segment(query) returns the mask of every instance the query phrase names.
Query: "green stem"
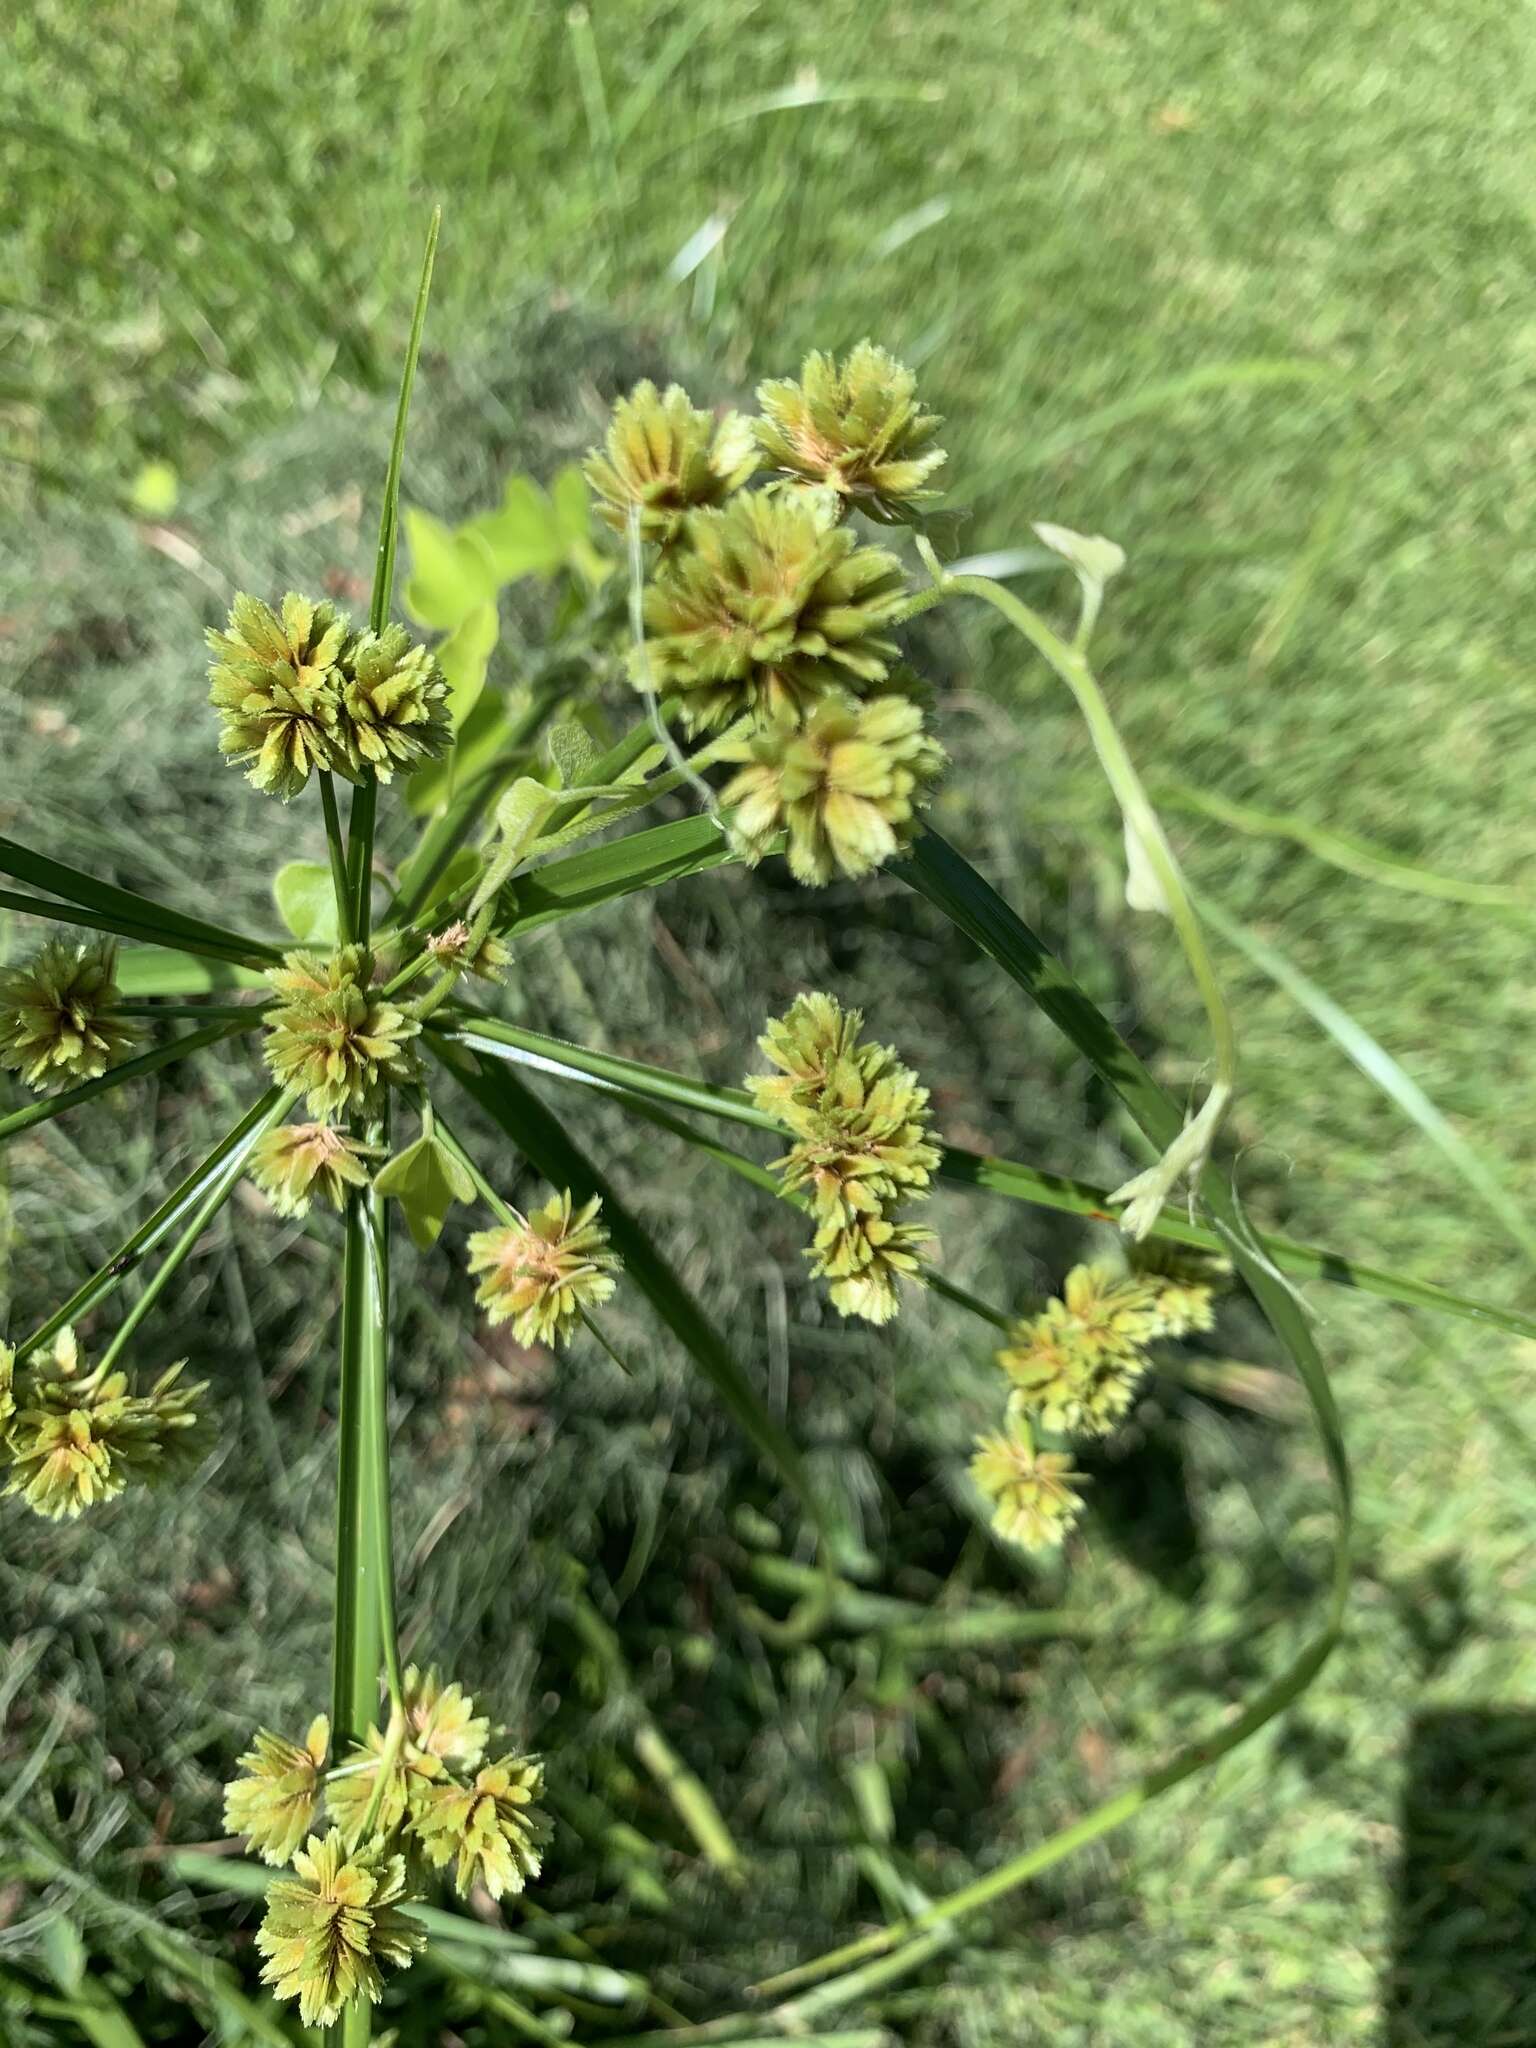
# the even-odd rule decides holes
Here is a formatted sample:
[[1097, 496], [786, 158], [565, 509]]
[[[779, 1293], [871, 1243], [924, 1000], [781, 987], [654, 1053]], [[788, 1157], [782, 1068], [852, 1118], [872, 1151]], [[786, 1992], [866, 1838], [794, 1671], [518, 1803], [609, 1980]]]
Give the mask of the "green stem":
[[353, 930], [352, 911], [352, 897], [347, 869], [347, 861], [333, 777], [329, 771], [321, 770], [318, 774], [340, 942], [344, 945], [351, 943]]
[[134, 1079], [140, 1078], [236, 1033], [249, 1026], [218, 1022], [149, 1050], [66, 1092], [33, 1102], [0, 1118], [0, 1143], [25, 1130], [47, 1122]]
[[21, 1356], [47, 1343], [53, 1336], [114, 1291], [125, 1277], [198, 1206], [212, 1179], [228, 1167], [230, 1189], [261, 1134], [287, 1111], [295, 1096], [273, 1086], [262, 1097], [154, 1213], [45, 1323], [15, 1348]]
[[[225, 1162], [182, 1235], [170, 1249], [123, 1320], [99, 1361], [101, 1370], [109, 1370], [177, 1270], [182, 1265], [229, 1196], [245, 1165], [244, 1152]], [[286, 1103], [274, 1103], [263, 1124], [256, 1127], [255, 1138], [272, 1127]]]
[[145, 1019], [192, 1018], [238, 1024], [244, 1028], [254, 1028], [262, 1022], [262, 1013], [269, 1006], [266, 999], [253, 1003], [236, 1004], [184, 1003], [154, 999], [141, 1001], [118, 1001], [116, 1014]]

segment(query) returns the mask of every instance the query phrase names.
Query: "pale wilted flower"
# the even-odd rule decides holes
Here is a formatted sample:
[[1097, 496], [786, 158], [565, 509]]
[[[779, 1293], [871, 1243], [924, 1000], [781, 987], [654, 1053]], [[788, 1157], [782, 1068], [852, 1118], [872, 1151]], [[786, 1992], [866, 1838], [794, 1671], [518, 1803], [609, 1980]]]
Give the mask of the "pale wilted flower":
[[602, 1201], [594, 1196], [578, 1208], [567, 1189], [529, 1217], [525, 1226], [501, 1227], [474, 1234], [469, 1240], [470, 1271], [481, 1276], [477, 1298], [492, 1325], [510, 1320], [518, 1343], [531, 1346], [565, 1341], [584, 1310], [597, 1307], [612, 1297], [621, 1260], [609, 1249], [608, 1232], [598, 1219]]
[[260, 1975], [279, 1998], [298, 1999], [302, 2024], [320, 2028], [334, 2024], [354, 1998], [363, 1997], [376, 2004], [382, 1996], [382, 1964], [407, 1967], [426, 1939], [420, 1927], [401, 1913], [400, 1905], [414, 1902], [408, 1891], [404, 1858], [373, 1845], [349, 1850], [335, 1829], [322, 1838], [315, 1834], [294, 1857], [294, 1877], [277, 1879], [268, 1890], [266, 1915], [255, 1940], [266, 1961]]
[[329, 1745], [329, 1721], [323, 1714], [313, 1719], [302, 1743], [294, 1743], [268, 1730], [257, 1730], [250, 1750], [239, 1758], [240, 1774], [225, 1789], [224, 1817], [227, 1829], [248, 1838], [249, 1845], [267, 1864], [285, 1865], [312, 1828], [320, 1799], [322, 1774]]
[[116, 1013], [119, 999], [115, 979], [117, 950], [114, 941], [101, 938], [90, 940], [51, 940], [26, 962], [0, 972], [0, 1066], [16, 1072], [34, 1089], [69, 1087], [101, 1076], [130, 1052], [138, 1036], [135, 1026]]
[[721, 746], [721, 758], [743, 764], [720, 795], [733, 829], [750, 865], [763, 858], [780, 832], [787, 833], [787, 862], [798, 881], [823, 886], [839, 874], [853, 880], [870, 873], [907, 847], [948, 757], [926, 730], [920, 706], [895, 693], [859, 702], [836, 695], [822, 700], [799, 726], [791, 720], [774, 721]]
[[632, 506], [637, 509], [642, 538], [664, 544], [675, 538], [688, 511], [717, 506], [748, 480], [758, 463], [752, 424], [734, 412], [719, 420], [693, 406], [686, 392], [675, 383], [661, 395], [648, 379], [615, 404], [603, 451], [590, 450], [583, 468], [597, 498], [599, 517], [620, 533], [627, 531]]
[[993, 1527], [1000, 1536], [1033, 1552], [1056, 1548], [1082, 1511], [1081, 1480], [1068, 1455], [1037, 1450], [1023, 1418], [1010, 1417], [1003, 1432], [978, 1438], [969, 1470], [979, 1490], [994, 1504]]

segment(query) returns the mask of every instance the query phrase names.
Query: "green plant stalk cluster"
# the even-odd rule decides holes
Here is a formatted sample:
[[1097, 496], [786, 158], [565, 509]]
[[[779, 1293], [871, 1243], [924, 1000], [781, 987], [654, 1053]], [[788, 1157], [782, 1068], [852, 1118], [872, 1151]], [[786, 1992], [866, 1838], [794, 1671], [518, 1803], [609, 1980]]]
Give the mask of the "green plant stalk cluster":
[[[276, 1866], [260, 1941], [267, 1980], [312, 2023], [363, 2043], [387, 1976], [420, 1948], [419, 1871], [428, 1864], [499, 1898], [536, 1877], [547, 1831], [538, 1758], [488, 1755], [488, 1724], [456, 1686], [402, 1667], [396, 1628], [388, 1437], [391, 1213], [429, 1248], [453, 1205], [485, 1202], [496, 1221], [471, 1246], [482, 1306], [527, 1341], [579, 1341], [618, 1286], [643, 1294], [819, 1531], [827, 1612], [856, 1593], [839, 1574], [857, 1550], [818, 1498], [791, 1436], [603, 1173], [512, 1067], [601, 1088], [812, 1216], [812, 1263], [842, 1311], [886, 1322], [917, 1283], [999, 1328], [1008, 1408], [972, 1466], [1000, 1539], [1039, 1549], [1061, 1541], [1081, 1506], [1066, 1438], [1110, 1430], [1129, 1409], [1153, 1348], [1210, 1325], [1214, 1272], [1172, 1264], [1157, 1246], [1213, 1243], [1258, 1301], [1302, 1377], [1325, 1447], [1340, 1509], [1329, 1608], [1319, 1636], [1257, 1700], [1144, 1782], [993, 1874], [773, 1983], [775, 2027], [800, 2031], [932, 1954], [950, 1928], [1243, 1740], [1297, 1695], [1333, 1646], [1347, 1588], [1348, 1478], [1336, 1412], [1308, 1327], [1280, 1269], [1318, 1270], [1319, 1256], [1259, 1239], [1209, 1160], [1236, 1078], [1235, 1036], [1176, 860], [1121, 742], [1086, 651], [1120, 550], [1058, 528], [1038, 531], [1078, 577], [1082, 608], [1070, 641], [995, 583], [944, 572], [923, 530], [943, 454], [908, 371], [871, 343], [761, 388], [759, 415], [717, 418], [643, 384], [616, 406], [606, 444], [544, 497], [531, 487], [459, 535], [415, 524], [410, 609], [448, 636], [431, 650], [391, 620], [406, 428], [437, 239], [434, 218], [405, 359], [366, 629], [309, 599], [238, 600], [211, 674], [223, 745], [269, 796], [318, 795], [328, 857], [316, 876], [284, 869], [276, 889], [294, 945], [244, 937], [0, 840], [0, 869], [38, 893], [6, 903], [102, 936], [53, 944], [0, 986], [0, 1061], [54, 1095], [0, 1119], [0, 1140], [181, 1057], [259, 1029], [275, 1084], [118, 1252], [24, 1342], [20, 1401], [4, 1354], [12, 1492], [74, 1512], [167, 1453], [193, 1400], [168, 1378], [137, 1397], [114, 1365], [245, 1172], [288, 1220], [328, 1206], [342, 1215], [335, 1632], [331, 1702], [300, 1741], [261, 1730], [230, 1789], [230, 1821]], [[1115, 1196], [936, 1142], [924, 1084], [830, 995], [805, 995], [762, 1041], [776, 1070], [741, 1095], [518, 1031], [465, 1001], [461, 977], [504, 978], [525, 932], [667, 879], [783, 854], [799, 882], [859, 881], [887, 863], [981, 946], [1101, 1072], [1161, 1157]], [[901, 663], [899, 628], [922, 611], [964, 597], [993, 606], [1074, 693], [1122, 812], [1136, 886], [1172, 924], [1205, 1002], [1215, 1048], [1212, 1087], [1189, 1124], [1052, 957], [921, 816], [946, 765], [927, 691]], [[1124, 1269], [1077, 1268], [1038, 1314], [1016, 1325], [948, 1280], [929, 1235], [906, 1217], [936, 1176], [1085, 1213], [1117, 1208], [1130, 1247]], [[499, 573], [567, 577], [591, 675], [637, 692], [644, 714], [604, 750], [578, 716], [586, 694], [564, 682], [506, 710], [485, 694]], [[433, 1101], [440, 1082], [462, 1087], [554, 1191], [530, 1216], [513, 1209], [446, 1125]], [[115, 938], [165, 950], [168, 995], [195, 992], [189, 960], [266, 988], [248, 1003], [120, 1001]], [[166, 1245], [95, 1374], [77, 1380], [67, 1329]], [[635, 1746], [720, 1869], [735, 1871], [735, 1848], [652, 1729]], [[380, 786], [402, 787], [423, 832], [381, 911], [374, 848]], [[789, 1137], [790, 1152], [769, 1168], [701, 1137], [675, 1109], [725, 1116]], [[683, 788], [700, 796], [704, 814], [570, 854], [571, 845]], [[857, 522], [911, 534], [932, 579], [926, 589]], [[1475, 1305], [1381, 1275], [1355, 1282], [1476, 1314]], [[143, 1032], [189, 1012], [207, 1023], [141, 1051]], [[587, 489], [630, 570], [589, 529]], [[759, 2023], [727, 2018], [697, 2038], [738, 2039]], [[1200, 1218], [1162, 1213], [1182, 1181]], [[578, 1628], [602, 1625], [573, 1593]], [[344, 825], [335, 778], [353, 786]]]

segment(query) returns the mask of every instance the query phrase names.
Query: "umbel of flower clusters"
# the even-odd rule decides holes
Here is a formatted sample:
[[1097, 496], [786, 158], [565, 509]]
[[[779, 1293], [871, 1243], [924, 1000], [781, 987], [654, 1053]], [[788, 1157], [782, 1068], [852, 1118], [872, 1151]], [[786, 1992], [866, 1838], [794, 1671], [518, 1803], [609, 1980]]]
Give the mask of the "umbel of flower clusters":
[[220, 751], [246, 767], [253, 786], [287, 800], [302, 792], [313, 772], [336, 773], [356, 782], [371, 773], [387, 783], [397, 768], [407, 770], [444, 752], [451, 738], [446, 680], [430, 653], [396, 625], [358, 635], [334, 605], [289, 592], [279, 613], [243, 592], [236, 597], [225, 629], [207, 635], [215, 659], [210, 669], [210, 701], [220, 715]]
[[1035, 1553], [1056, 1548], [1082, 1511], [1081, 1475], [1074, 1471], [1069, 1454], [1037, 1450], [1025, 1416], [1012, 1402], [1002, 1432], [978, 1438], [970, 1466], [971, 1477], [993, 1506], [993, 1527], [1001, 1537]]
[[1121, 1275], [1102, 1265], [1080, 1265], [1067, 1274], [1061, 1297], [1052, 1299], [1041, 1313], [1016, 1325], [997, 1360], [1015, 1387], [1021, 1408], [1051, 1431], [1107, 1435], [1127, 1413], [1148, 1367], [1146, 1347], [1157, 1331], [1156, 1290], [1136, 1274]]
[[127, 1374], [100, 1366], [89, 1372], [71, 1328], [60, 1331], [50, 1349], [31, 1352], [18, 1374], [13, 1353], [0, 1345], [0, 1439], [10, 1470], [4, 1493], [18, 1496], [37, 1513], [49, 1519], [75, 1518], [90, 1506], [119, 1495], [134, 1478], [152, 1483], [184, 1474], [207, 1450], [207, 1434], [195, 1405], [206, 1385], [180, 1385], [185, 1360], [171, 1367], [142, 1395], [132, 1393]]
[[364, 949], [351, 944], [326, 957], [303, 951], [288, 952], [281, 967], [268, 970], [267, 979], [280, 1000], [267, 1012], [266, 1059], [276, 1079], [285, 1086], [304, 1093], [312, 1116], [323, 1119], [371, 1106], [382, 1084], [411, 1080], [415, 1070], [409, 1041], [420, 1033], [419, 1021], [370, 982], [372, 962]]
[[100, 1077], [130, 1052], [138, 1036], [133, 1025], [117, 1014], [116, 947], [112, 940], [54, 940], [47, 942], [25, 963], [0, 972], [0, 1066], [15, 1072], [34, 1090], [62, 1089]]
[[642, 539], [664, 545], [677, 537], [687, 512], [719, 506], [748, 480], [759, 464], [752, 424], [734, 412], [718, 420], [693, 406], [686, 392], [675, 383], [661, 395], [648, 379], [615, 405], [603, 450], [591, 450], [583, 468], [598, 501], [598, 514], [620, 534], [627, 532], [632, 512], [637, 515]]
[[[226, 1788], [225, 1822], [271, 1865], [293, 1864], [293, 1874], [273, 1880], [257, 1944], [267, 1961], [262, 1976], [280, 1998], [296, 1999], [305, 2025], [330, 2026], [357, 1997], [380, 1998], [383, 1966], [405, 1967], [420, 1944], [419, 1928], [401, 1909], [417, 1902], [408, 1873], [453, 1865], [453, 1883], [463, 1897], [478, 1883], [498, 1900], [538, 1876], [552, 1826], [537, 1802], [543, 1783], [542, 1764], [517, 1753], [485, 1761], [490, 1725], [460, 1686], [408, 1667], [388, 1732], [375, 1729], [328, 1771], [329, 1726], [317, 1716], [301, 1743], [261, 1729], [240, 1761], [241, 1774]], [[315, 1831], [322, 1798], [331, 1824], [326, 1832]]]
[[797, 479], [829, 487], [875, 519], [899, 520], [937, 493], [926, 487], [927, 479], [947, 460], [943, 450], [929, 446], [943, 421], [918, 405], [913, 374], [881, 348], [867, 340], [855, 347], [840, 365], [832, 355], [814, 352], [805, 358], [799, 380], [773, 380], [759, 386], [757, 396], [764, 416], [756, 425], [764, 463]]
[[469, 1239], [470, 1271], [481, 1277], [476, 1297], [492, 1325], [511, 1320], [516, 1341], [527, 1346], [565, 1342], [585, 1312], [612, 1298], [621, 1261], [609, 1247], [608, 1229], [600, 1222], [601, 1198], [594, 1196], [578, 1207], [569, 1188], [529, 1216], [525, 1224], [499, 1227], [474, 1234]]
[[819, 992], [800, 996], [783, 1018], [771, 1020], [759, 1045], [778, 1073], [747, 1079], [755, 1101], [774, 1115], [796, 1142], [775, 1167], [784, 1193], [806, 1198], [816, 1224], [809, 1253], [813, 1274], [830, 1281], [829, 1296], [840, 1312], [884, 1324], [898, 1312], [897, 1280], [917, 1273], [932, 1233], [897, 1217], [905, 1202], [925, 1198], [941, 1154], [929, 1135], [928, 1092], [890, 1047], [861, 1042], [862, 1016], [842, 1010], [833, 997]]
[[904, 578], [897, 558], [879, 548], [860, 546], [852, 530], [836, 522], [836, 510], [811, 492], [758, 492], [735, 495], [722, 509], [689, 514], [680, 542], [665, 553], [644, 596], [647, 645], [636, 654], [635, 683], [675, 694], [686, 726], [710, 729], [740, 716], [801, 718], [828, 689], [863, 689], [886, 678], [897, 650], [887, 631], [906, 600]]
[[782, 831], [787, 833], [787, 862], [798, 881], [823, 886], [837, 876], [861, 878], [907, 847], [948, 757], [926, 730], [921, 706], [907, 696], [881, 693], [862, 703], [839, 693], [824, 698], [800, 725], [790, 719], [773, 720], [720, 746], [720, 759], [744, 763], [720, 795], [748, 864], [756, 866]]

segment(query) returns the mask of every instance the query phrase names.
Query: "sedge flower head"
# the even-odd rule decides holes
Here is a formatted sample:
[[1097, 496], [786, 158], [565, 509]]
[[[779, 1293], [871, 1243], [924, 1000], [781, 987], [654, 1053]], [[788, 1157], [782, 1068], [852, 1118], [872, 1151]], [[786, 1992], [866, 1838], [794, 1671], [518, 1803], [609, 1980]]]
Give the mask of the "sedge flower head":
[[607, 1230], [599, 1220], [601, 1198], [593, 1197], [577, 1208], [568, 1189], [529, 1216], [526, 1225], [496, 1228], [474, 1234], [469, 1238], [470, 1271], [481, 1276], [477, 1298], [492, 1325], [511, 1320], [517, 1342], [530, 1346], [563, 1342], [570, 1334], [584, 1309], [593, 1309], [611, 1298], [616, 1288], [612, 1275], [621, 1268], [618, 1256], [610, 1250]]
[[444, 966], [459, 964], [466, 972], [495, 984], [504, 983], [513, 959], [511, 948], [496, 934], [488, 933], [476, 944], [472, 944], [473, 934], [469, 924], [459, 919], [427, 939], [427, 950]]
[[225, 631], [206, 635], [215, 659], [210, 669], [210, 701], [220, 715], [220, 751], [248, 768], [248, 778], [256, 788], [288, 800], [301, 792], [313, 771], [353, 772], [342, 712], [342, 660], [350, 628], [334, 606], [289, 592], [279, 613], [244, 592], [235, 598]]
[[741, 715], [801, 717], [828, 689], [860, 690], [885, 678], [896, 650], [887, 633], [904, 600], [905, 586], [900, 563], [883, 549], [865, 547], [808, 492], [762, 492], [735, 496], [722, 510], [689, 514], [682, 536], [660, 564], [643, 602], [648, 644], [635, 657], [634, 681], [676, 695], [689, 728], [710, 729]]
[[116, 947], [111, 939], [58, 940], [47, 941], [27, 962], [0, 972], [0, 1067], [15, 1071], [32, 1089], [62, 1089], [96, 1078], [115, 1066], [130, 1052], [138, 1036], [135, 1026], [117, 1014]]
[[478, 1878], [493, 1899], [521, 1892], [529, 1880], [540, 1876], [543, 1849], [552, 1834], [549, 1819], [535, 1803], [543, 1787], [543, 1766], [537, 1758], [508, 1755], [482, 1767], [470, 1784], [446, 1783], [434, 1788], [413, 1830], [431, 1864], [440, 1868], [455, 1860], [454, 1884], [462, 1898]]
[[206, 1386], [178, 1384], [185, 1360], [169, 1368], [145, 1396], [132, 1393], [126, 1373], [99, 1366], [88, 1372], [72, 1329], [59, 1332], [50, 1351], [32, 1353], [11, 1395], [13, 1411], [5, 1422], [4, 1443], [12, 1467], [5, 1493], [20, 1496], [33, 1511], [49, 1519], [74, 1518], [90, 1507], [121, 1493], [132, 1477], [153, 1482], [183, 1473], [207, 1451], [208, 1431], [196, 1404]]
[[314, 1122], [281, 1126], [264, 1134], [252, 1152], [249, 1171], [252, 1179], [280, 1217], [297, 1217], [308, 1213], [312, 1198], [318, 1194], [335, 1210], [343, 1208], [348, 1189], [365, 1187], [369, 1181], [365, 1159], [377, 1155], [380, 1149], [355, 1139], [338, 1126]]
[[[451, 1773], [476, 1769], [483, 1759], [490, 1732], [489, 1718], [475, 1715], [473, 1700], [456, 1681], [445, 1686], [434, 1668], [424, 1673], [412, 1664], [404, 1673], [405, 1732], [376, 1808], [375, 1825], [386, 1833], [423, 1811], [434, 1786], [445, 1781]], [[349, 1842], [357, 1840], [370, 1810], [388, 1737], [376, 1726], [347, 1754], [342, 1772], [332, 1777], [327, 1789], [327, 1812]]]
[[835, 1069], [858, 1051], [864, 1019], [859, 1009], [845, 1010], [829, 992], [802, 992], [782, 1017], [770, 1019], [757, 1045], [778, 1073], [747, 1077], [746, 1086], [759, 1107], [782, 1117], [791, 1106], [812, 1105], [821, 1098]]
[[277, 1879], [268, 1891], [266, 1914], [255, 1940], [266, 1961], [260, 1975], [280, 1999], [298, 1999], [302, 2025], [322, 2028], [334, 2024], [348, 2005], [359, 1996], [377, 2004], [382, 1996], [382, 1964], [407, 1967], [426, 1939], [421, 1928], [399, 1910], [410, 1902], [403, 1856], [385, 1852], [376, 1844], [348, 1849], [337, 1829], [323, 1836], [315, 1835], [293, 1856], [294, 1876]]
[[808, 483], [826, 485], [876, 519], [900, 520], [911, 507], [936, 495], [925, 482], [946, 460], [944, 451], [929, 446], [942, 422], [917, 404], [914, 375], [882, 348], [865, 340], [840, 363], [829, 354], [814, 352], [803, 361], [800, 380], [773, 380], [760, 385], [757, 395], [765, 416], [757, 424], [758, 441], [767, 464]]
[[1035, 1553], [1056, 1548], [1082, 1511], [1081, 1480], [1068, 1455], [1037, 1450], [1023, 1419], [1011, 1417], [1001, 1433], [978, 1437], [969, 1470], [976, 1485], [993, 1505], [993, 1527], [999, 1536]]
[[407, 771], [444, 753], [452, 739], [447, 680], [427, 647], [413, 643], [404, 627], [389, 624], [382, 633], [362, 633], [347, 651], [341, 692], [343, 738], [358, 769], [371, 768], [381, 782], [388, 783], [396, 769]]
[[720, 796], [749, 865], [756, 865], [782, 831], [786, 833], [789, 870], [803, 883], [819, 887], [840, 876], [857, 880], [907, 848], [948, 756], [926, 730], [921, 708], [905, 696], [881, 694], [862, 703], [836, 694], [821, 701], [800, 726], [791, 720], [775, 720], [723, 745], [720, 756], [743, 764]]
[[1220, 1254], [1149, 1239], [1131, 1248], [1131, 1267], [1152, 1291], [1153, 1326], [1150, 1337], [1173, 1340], [1210, 1332], [1215, 1326], [1217, 1296], [1231, 1283], [1232, 1263]]
[[1041, 1313], [1016, 1325], [997, 1360], [1014, 1384], [1023, 1409], [1052, 1430], [1106, 1435], [1128, 1412], [1148, 1365], [1144, 1346], [1152, 1339], [1156, 1322], [1154, 1293], [1144, 1281], [1097, 1266], [1078, 1266], [1068, 1274], [1061, 1297], [1050, 1301]]
[[923, 1227], [877, 1215], [860, 1215], [844, 1225], [822, 1224], [807, 1252], [813, 1276], [829, 1280], [829, 1298], [839, 1313], [885, 1326], [900, 1312], [899, 1281], [918, 1277], [934, 1242], [934, 1233]]
[[752, 424], [734, 412], [717, 421], [710, 413], [694, 408], [686, 392], [674, 383], [662, 395], [648, 379], [615, 404], [603, 450], [591, 449], [583, 468], [596, 497], [599, 517], [621, 534], [627, 532], [632, 508], [637, 508], [642, 539], [663, 544], [675, 540], [689, 511], [718, 506], [744, 484], [758, 465]]
[[229, 1832], [245, 1836], [251, 1849], [270, 1865], [286, 1865], [312, 1828], [320, 1801], [322, 1776], [329, 1744], [329, 1721], [320, 1714], [311, 1723], [302, 1743], [295, 1743], [265, 1729], [256, 1732], [250, 1750], [239, 1758], [240, 1774], [225, 1789], [224, 1820]]
[[285, 955], [282, 967], [269, 970], [266, 978], [280, 999], [267, 1014], [266, 1059], [279, 1083], [303, 1092], [312, 1115], [320, 1120], [370, 1106], [383, 1083], [409, 1080], [415, 1068], [408, 1042], [420, 1032], [419, 1022], [368, 982], [370, 963], [362, 947], [344, 946], [328, 957], [297, 950]]

